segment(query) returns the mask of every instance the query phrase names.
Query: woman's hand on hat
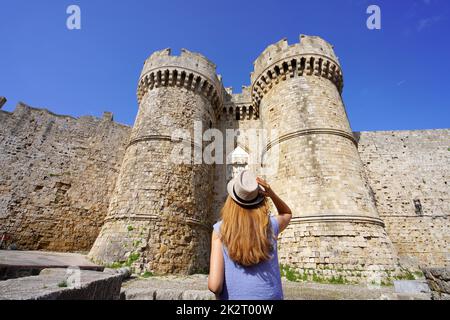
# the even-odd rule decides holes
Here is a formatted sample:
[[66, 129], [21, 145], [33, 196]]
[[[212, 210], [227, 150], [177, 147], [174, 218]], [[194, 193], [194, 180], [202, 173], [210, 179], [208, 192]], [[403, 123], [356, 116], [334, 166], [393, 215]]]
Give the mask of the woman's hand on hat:
[[271, 197], [273, 195], [273, 191], [268, 183], [263, 179], [259, 177], [256, 178], [257, 182], [260, 186], [261, 187], [259, 192], [263, 195], [267, 197]]

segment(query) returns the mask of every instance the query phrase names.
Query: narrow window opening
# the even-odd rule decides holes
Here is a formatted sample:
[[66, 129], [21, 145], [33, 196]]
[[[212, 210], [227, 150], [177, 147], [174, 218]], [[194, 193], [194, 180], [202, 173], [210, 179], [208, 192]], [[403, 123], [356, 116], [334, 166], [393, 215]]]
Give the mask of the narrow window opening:
[[304, 58], [301, 58], [300, 67], [301, 65], [301, 70], [304, 70], [306, 66], [306, 58], [302, 57]]
[[415, 212], [416, 214], [422, 216], [423, 214], [423, 209], [421, 203], [422, 202], [418, 199], [414, 199], [413, 202], [414, 200]]
[[164, 73], [164, 85], [167, 85], [169, 80], [169, 70], [165, 70]]
[[159, 71], [158, 70], [157, 75], [156, 79], [157, 77], [157, 82], [160, 83], [161, 81], [162, 75], [161, 71]]
[[314, 67], [315, 59], [312, 57], [309, 62], [310, 66], [309, 76], [310, 74], [311, 76], [314, 72]]
[[274, 68], [276, 75], [280, 75], [280, 68], [277, 66], [274, 67]]
[[183, 86], [186, 78], [186, 73], [184, 71], [181, 73], [181, 77], [180, 82], [181, 86]]
[[296, 68], [297, 70], [297, 61], [298, 60], [295, 59], [291, 60], [292, 71], [294, 75], [295, 73]]
[[176, 83], [178, 75], [178, 71], [176, 70], [174, 70], [173, 73], [173, 81], [172, 85], [176, 85]]

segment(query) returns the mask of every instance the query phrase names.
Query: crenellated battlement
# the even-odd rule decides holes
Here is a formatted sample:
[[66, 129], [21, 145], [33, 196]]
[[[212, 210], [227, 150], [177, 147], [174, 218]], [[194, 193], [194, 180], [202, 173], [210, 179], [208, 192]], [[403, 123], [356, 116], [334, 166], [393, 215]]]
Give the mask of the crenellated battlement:
[[242, 86], [242, 93], [233, 93], [233, 88], [229, 87], [225, 88], [226, 95], [225, 93], [224, 103], [221, 114], [220, 119], [223, 120], [255, 120], [259, 119], [259, 109], [253, 106], [250, 93], [251, 87], [249, 86]]
[[171, 55], [171, 50], [168, 48], [163, 50], [154, 52], [146, 61], [140, 77], [137, 94], [139, 104], [147, 91], [163, 86], [175, 86], [198, 92], [211, 101], [212, 105], [216, 108], [220, 107], [223, 103], [224, 89], [221, 81], [221, 77], [216, 74], [216, 65], [201, 54], [182, 49], [180, 56]]
[[101, 121], [106, 122], [111, 122], [115, 126], [130, 128], [129, 126], [114, 121], [114, 117], [112, 112], [106, 111], [103, 113], [102, 118], [90, 115], [86, 115], [78, 117], [70, 116], [72, 115], [57, 114], [45, 108], [41, 108], [33, 107], [23, 102], [18, 102], [15, 108], [12, 112], [1, 110], [2, 113], [9, 117], [13, 117], [20, 118], [23, 114], [31, 116], [29, 117], [39, 118], [41, 115], [47, 118], [60, 119], [65, 120], [74, 124], [76, 123], [97, 122]]
[[254, 63], [254, 70], [251, 74], [251, 80], [252, 86], [251, 93], [254, 104], [258, 105], [263, 96], [276, 84], [290, 77], [308, 75], [320, 76], [328, 79], [335, 84], [340, 93], [342, 93], [343, 85], [343, 76], [338, 59], [333, 50], [333, 46], [321, 38], [316, 36], [311, 36], [301, 35], [299, 43], [289, 45], [286, 39], [283, 39], [278, 42], [267, 47]]
[[145, 61], [143, 69], [141, 75], [146, 74], [148, 71], [158, 67], [172, 65], [194, 70], [212, 78], [216, 75], [216, 65], [202, 54], [190, 51], [186, 49], [181, 49], [180, 55], [172, 55], [170, 47], [162, 50], [152, 53], [149, 58]]
[[225, 103], [231, 103], [229, 102], [236, 103], [251, 103], [251, 96], [250, 92], [251, 88], [250, 86], [242, 86], [242, 90], [241, 93], [233, 93], [233, 89], [232, 87], [228, 87], [224, 90], [226, 90]]
[[258, 74], [271, 65], [285, 59], [299, 55], [320, 55], [325, 56], [335, 61], [335, 63], [339, 65], [339, 61], [335, 53], [332, 45], [320, 37], [314, 36], [300, 35], [299, 42], [291, 45], [289, 45], [286, 37], [274, 44], [269, 45], [254, 62], [254, 74]]

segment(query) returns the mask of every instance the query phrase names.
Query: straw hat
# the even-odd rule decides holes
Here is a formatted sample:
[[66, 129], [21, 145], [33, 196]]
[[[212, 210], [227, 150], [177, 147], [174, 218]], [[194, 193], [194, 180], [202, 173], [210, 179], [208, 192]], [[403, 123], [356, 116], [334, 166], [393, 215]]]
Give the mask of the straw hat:
[[240, 173], [228, 183], [227, 188], [228, 193], [234, 201], [243, 206], [254, 206], [260, 203], [264, 200], [264, 195], [260, 194], [259, 190], [263, 190], [259, 185], [256, 180], [256, 176], [252, 171], [245, 170]]

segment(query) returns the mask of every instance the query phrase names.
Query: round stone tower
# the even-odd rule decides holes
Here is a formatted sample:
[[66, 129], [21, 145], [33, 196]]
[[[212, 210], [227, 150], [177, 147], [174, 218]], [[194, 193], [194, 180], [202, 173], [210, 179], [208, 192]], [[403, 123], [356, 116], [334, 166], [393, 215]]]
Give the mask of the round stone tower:
[[[139, 82], [137, 93], [139, 105], [139, 110], [111, 201], [105, 223], [90, 253], [91, 259], [103, 263], [127, 263], [155, 273], [190, 273], [208, 270], [211, 223], [210, 219], [213, 180], [213, 169], [211, 165], [194, 161], [194, 156], [203, 143], [194, 139], [194, 128], [200, 128], [200, 134], [215, 125], [217, 111], [223, 102], [223, 87], [216, 73], [216, 66], [202, 55], [183, 50], [180, 56], [172, 56], [169, 48], [152, 54], [145, 63]], [[186, 133], [179, 139], [173, 135], [176, 131]], [[180, 152], [187, 147], [190, 153]]]
[[357, 148], [357, 141], [351, 130], [342, 99], [343, 77], [340, 65], [331, 45], [321, 38], [301, 35], [300, 43], [289, 45], [285, 39], [266, 48], [254, 63], [254, 71], [251, 76], [252, 84], [251, 92], [253, 103], [259, 109], [263, 128], [270, 130], [276, 129], [277, 137], [268, 143], [263, 158], [264, 166], [271, 165], [275, 170], [267, 176], [273, 187], [293, 209], [293, 219], [287, 230], [282, 234], [280, 242], [280, 259], [282, 264], [288, 265], [307, 276], [341, 279], [360, 281], [361, 277], [374, 280], [378, 277], [385, 278], [394, 270], [397, 262], [393, 247], [385, 231], [383, 221], [379, 218], [371, 191], [366, 181]]

